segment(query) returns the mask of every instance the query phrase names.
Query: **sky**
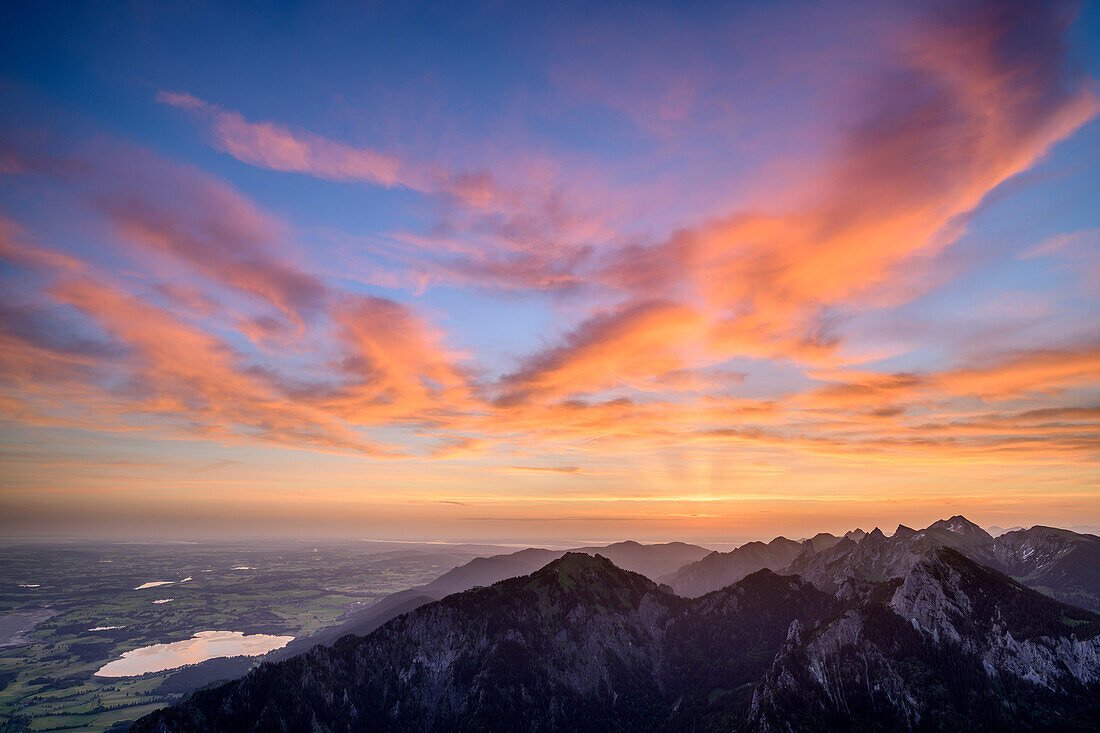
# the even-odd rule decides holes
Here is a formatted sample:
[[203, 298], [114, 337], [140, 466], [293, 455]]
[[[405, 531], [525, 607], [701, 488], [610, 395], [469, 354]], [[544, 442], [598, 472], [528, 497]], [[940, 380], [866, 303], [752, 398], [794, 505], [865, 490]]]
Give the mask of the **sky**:
[[1100, 526], [1100, 8], [1063, 2], [403, 3], [7, 3], [0, 36], [0, 532], [7, 535], [308, 536], [514, 541], [729, 540], [926, 523], [959, 513], [985, 525]]

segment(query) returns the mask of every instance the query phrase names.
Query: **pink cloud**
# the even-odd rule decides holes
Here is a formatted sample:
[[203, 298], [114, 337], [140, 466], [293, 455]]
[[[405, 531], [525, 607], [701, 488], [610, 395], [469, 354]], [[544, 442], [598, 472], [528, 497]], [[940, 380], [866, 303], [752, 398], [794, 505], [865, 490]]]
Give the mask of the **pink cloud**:
[[189, 267], [205, 277], [270, 304], [296, 323], [323, 306], [326, 291], [321, 281], [285, 260], [286, 227], [226, 184], [196, 170], [183, 166], [173, 165], [141, 151], [125, 148], [95, 158], [86, 180], [90, 196], [124, 243]]
[[439, 220], [429, 236], [397, 233], [393, 239], [411, 247], [403, 260], [414, 267], [424, 281], [487, 285], [529, 290], [560, 290], [574, 288], [583, 275], [579, 271], [591, 256], [592, 242], [616, 236], [601, 219], [565, 193], [579, 186], [576, 178], [554, 184], [544, 162], [532, 162], [522, 169], [512, 160], [508, 166], [522, 174], [523, 185], [505, 186], [490, 171], [458, 172], [401, 160], [367, 148], [358, 148], [307, 132], [293, 131], [272, 122], [250, 122], [238, 113], [183, 93], [159, 91], [158, 101], [197, 114], [205, 121], [215, 147], [250, 165], [337, 181], [406, 187], [433, 198]]
[[423, 173], [412, 170], [398, 159], [368, 148], [357, 148], [305, 133], [295, 133], [282, 126], [269, 122], [250, 122], [237, 112], [223, 109], [187, 94], [161, 90], [157, 96], [158, 101], [199, 115], [208, 125], [209, 132], [217, 148], [246, 163], [279, 171], [300, 173], [336, 181], [355, 181], [388, 187], [398, 185], [423, 191], [429, 184]]

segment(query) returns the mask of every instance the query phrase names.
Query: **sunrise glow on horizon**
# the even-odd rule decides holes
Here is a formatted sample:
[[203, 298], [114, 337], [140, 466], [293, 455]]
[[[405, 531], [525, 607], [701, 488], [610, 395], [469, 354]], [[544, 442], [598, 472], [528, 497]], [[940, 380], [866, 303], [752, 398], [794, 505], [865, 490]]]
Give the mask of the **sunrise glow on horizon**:
[[649, 3], [637, 5], [491, 3], [469, 5], [401, 3], [313, 4], [270, 10], [164, 4], [14, 9], [0, 34], [0, 527], [6, 534], [279, 535], [537, 542], [638, 540], [711, 542], [929, 522], [960, 513], [981, 524], [1100, 527], [1100, 9], [1071, 3]]

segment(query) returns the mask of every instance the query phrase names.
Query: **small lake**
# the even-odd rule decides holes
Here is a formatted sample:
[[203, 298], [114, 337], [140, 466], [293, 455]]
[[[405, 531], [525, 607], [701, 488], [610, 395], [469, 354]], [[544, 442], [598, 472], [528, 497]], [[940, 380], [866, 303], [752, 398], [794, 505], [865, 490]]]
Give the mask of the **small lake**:
[[15, 646], [31, 643], [32, 639], [29, 635], [39, 623], [57, 614], [59, 612], [46, 608], [27, 611], [19, 611], [0, 615], [0, 647]]
[[124, 653], [121, 658], [108, 663], [96, 672], [97, 677], [117, 677], [134, 676], [171, 669], [219, 657], [246, 656], [257, 656], [282, 647], [292, 641], [295, 637], [260, 634], [246, 635], [241, 632], [225, 631], [205, 631], [196, 633], [191, 639], [178, 642], [146, 646]]

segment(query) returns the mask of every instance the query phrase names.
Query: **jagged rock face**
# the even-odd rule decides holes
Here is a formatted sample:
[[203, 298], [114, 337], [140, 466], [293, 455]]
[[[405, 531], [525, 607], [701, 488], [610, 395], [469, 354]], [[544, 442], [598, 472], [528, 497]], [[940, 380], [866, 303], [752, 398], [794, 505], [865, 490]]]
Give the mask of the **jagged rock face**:
[[762, 731], [858, 729], [862, 727], [890, 730], [1021, 729], [1094, 730], [1100, 718], [1096, 697], [1100, 684], [1100, 616], [1056, 602], [970, 560], [950, 549], [939, 549], [920, 558], [896, 589], [888, 604], [869, 602], [811, 630], [795, 624], [773, 665], [754, 693], [749, 726]]
[[856, 542], [846, 538], [824, 552], [817, 553], [807, 550], [801, 552], [783, 572], [803, 576], [822, 589], [835, 592], [849, 579], [878, 582], [902, 576], [917, 562], [924, 547], [919, 534], [909, 538], [887, 538], [877, 529]]
[[788, 628], [799, 619], [815, 624], [842, 611], [844, 605], [799, 578], [782, 576], [763, 570], [748, 576], [735, 585], [706, 595], [691, 602], [670, 626], [665, 638], [661, 679], [666, 702], [671, 712], [658, 724], [652, 722], [641, 730], [729, 730], [743, 723], [751, 700], [752, 691], [786, 638]]
[[[674, 589], [677, 594], [690, 597], [696, 597], [732, 584], [752, 573], [762, 569], [776, 570], [785, 567], [803, 548], [798, 542], [779, 537], [766, 544], [762, 542], [751, 542], [726, 553], [714, 552], [700, 560], [682, 567], [674, 573], [659, 579]], [[823, 538], [818, 541], [823, 546], [829, 543]]]
[[885, 621], [895, 621], [889, 630], [902, 648], [909, 647], [916, 632], [894, 619], [874, 617], [867, 612], [852, 609], [839, 618], [815, 630], [793, 625], [787, 641], [770, 669], [754, 692], [746, 729], [764, 731], [839, 730], [858, 729], [858, 713], [869, 707], [878, 713], [869, 727], [884, 730], [905, 730], [920, 721], [920, 698], [909, 690], [905, 678], [891, 665], [891, 650], [881, 648], [868, 638], [868, 628], [878, 628]]
[[497, 586], [469, 592], [395, 621], [386, 633], [345, 645], [355, 670], [364, 670], [360, 688], [375, 691], [376, 714], [366, 719], [408, 730], [425, 729], [411, 721], [461, 720], [466, 727], [490, 728], [494, 719], [518, 719], [529, 706], [548, 716], [551, 727], [569, 725], [576, 711], [554, 711], [554, 698], [563, 694], [585, 701], [589, 716], [604, 709], [603, 718], [628, 722], [645, 709], [618, 709], [613, 698], [623, 690], [632, 690], [641, 697], [656, 694], [655, 666], [668, 617], [680, 607], [679, 599], [659, 592], [652, 582], [632, 573], [608, 573], [610, 562], [569, 555], [532, 575], [522, 586]]

